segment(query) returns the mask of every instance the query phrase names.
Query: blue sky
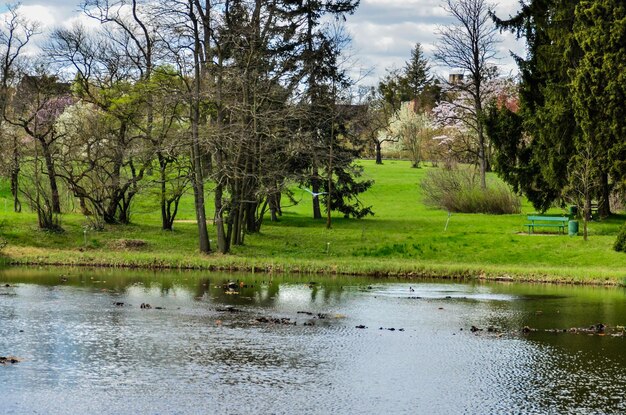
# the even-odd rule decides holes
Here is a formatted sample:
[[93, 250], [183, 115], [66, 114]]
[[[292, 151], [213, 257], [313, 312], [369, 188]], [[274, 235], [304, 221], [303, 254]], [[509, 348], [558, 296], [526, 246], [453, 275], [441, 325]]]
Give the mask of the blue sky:
[[[409, 57], [412, 47], [418, 42], [422, 44], [427, 57], [431, 56], [436, 40], [435, 32], [438, 25], [445, 25], [451, 21], [441, 7], [441, 0], [361, 0], [360, 6], [354, 15], [348, 17], [346, 26], [352, 38], [351, 54], [355, 61], [351, 66], [352, 75], [356, 78], [362, 78], [361, 83], [365, 85], [375, 85], [379, 77], [384, 75], [386, 68], [401, 67]], [[48, 28], [74, 20], [81, 16], [78, 2], [58, 0], [22, 0], [21, 4], [28, 18], [41, 21]], [[499, 49], [500, 59], [497, 63], [504, 74], [515, 72], [515, 65], [510, 56], [509, 49], [519, 54], [523, 54], [523, 43], [515, 41], [512, 35], [504, 34]], [[518, 8], [518, 0], [502, 0], [495, 5], [496, 14], [505, 17], [514, 13]], [[433, 66], [435, 71], [445, 77], [450, 69]]]

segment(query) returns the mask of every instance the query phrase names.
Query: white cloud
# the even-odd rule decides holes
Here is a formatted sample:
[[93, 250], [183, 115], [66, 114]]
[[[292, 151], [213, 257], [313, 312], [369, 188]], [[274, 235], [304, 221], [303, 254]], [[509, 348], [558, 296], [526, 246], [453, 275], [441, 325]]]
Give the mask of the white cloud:
[[[363, 0], [353, 16], [348, 17], [347, 28], [352, 37], [355, 50], [360, 66], [371, 69], [371, 73], [360, 83], [374, 86], [387, 68], [402, 67], [409, 58], [411, 50], [417, 42], [421, 44], [427, 58], [431, 59], [437, 39], [437, 27], [453, 22], [445, 11], [440, 0]], [[523, 42], [517, 42], [512, 34], [504, 33], [501, 37], [502, 41], [498, 46], [499, 59], [497, 63], [503, 73], [516, 72], [516, 66], [510, 55], [510, 50], [522, 55], [524, 50]], [[505, 17], [515, 14], [519, 7], [518, 0], [501, 0], [495, 10], [497, 15]], [[433, 71], [445, 76], [449, 69], [438, 67], [432, 62]], [[353, 68], [354, 73], [363, 70]]]
[[[442, 6], [442, 0], [362, 0], [355, 14], [347, 17], [346, 28], [353, 38], [352, 53], [358, 63], [351, 69], [353, 76], [360, 78], [363, 85], [376, 85], [379, 77], [385, 74], [385, 68], [401, 67], [409, 57], [412, 48], [417, 42], [421, 43], [427, 57], [431, 59], [437, 37], [436, 32], [437, 27], [451, 22]], [[43, 29], [51, 29], [57, 25], [69, 25], [74, 22], [78, 21], [87, 26], [97, 25], [96, 21], [85, 16], [76, 3], [60, 0], [22, 0], [21, 9], [29, 19], [41, 21]], [[512, 34], [502, 34], [502, 42], [499, 46], [500, 59], [498, 63], [504, 73], [515, 71], [515, 64], [510, 56], [509, 49], [518, 54], [523, 54], [524, 50], [523, 42], [516, 42]], [[496, 15], [507, 17], [515, 13], [519, 7], [519, 0], [500, 0], [496, 7]], [[435, 67], [433, 63], [433, 69], [440, 73], [444, 74], [448, 69]]]

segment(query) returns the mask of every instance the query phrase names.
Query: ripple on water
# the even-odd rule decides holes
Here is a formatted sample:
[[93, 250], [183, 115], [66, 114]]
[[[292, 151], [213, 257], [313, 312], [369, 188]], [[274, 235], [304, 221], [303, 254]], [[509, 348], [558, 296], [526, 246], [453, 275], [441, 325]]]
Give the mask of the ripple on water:
[[[16, 296], [0, 298], [0, 353], [18, 355], [26, 360], [12, 367], [0, 367], [0, 389], [7, 398], [0, 401], [0, 412], [79, 413], [295, 413], [370, 413], [626, 413], [622, 395], [626, 384], [623, 339], [552, 336], [497, 336], [468, 332], [469, 325], [495, 325], [511, 329], [523, 327], [529, 319], [555, 319], [553, 324], [567, 324], [542, 302], [542, 317], [536, 317], [537, 301], [512, 301], [526, 294], [492, 292], [489, 286], [465, 286], [461, 284], [375, 284], [371, 290], [351, 286], [331, 293], [321, 286], [314, 291], [306, 285], [291, 285], [276, 291], [271, 300], [261, 295], [244, 299], [196, 299], [181, 288], [168, 291], [135, 289], [114, 294], [69, 287], [45, 287], [24, 283], [14, 289]], [[611, 315], [626, 315], [621, 301], [581, 311], [596, 321], [596, 311], [611, 308]], [[260, 322], [259, 317], [292, 319], [297, 325]], [[549, 299], [559, 308], [571, 303], [574, 294]], [[141, 302], [162, 305], [165, 310], [140, 310]], [[225, 305], [236, 306], [241, 312], [226, 311]], [[408, 300], [409, 293], [422, 299]], [[327, 318], [315, 318], [319, 312]]]

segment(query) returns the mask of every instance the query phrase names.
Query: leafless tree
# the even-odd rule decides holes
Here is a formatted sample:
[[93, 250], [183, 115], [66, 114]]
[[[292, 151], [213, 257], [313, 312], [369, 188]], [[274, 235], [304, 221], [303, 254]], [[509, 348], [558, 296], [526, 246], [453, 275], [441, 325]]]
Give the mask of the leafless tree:
[[472, 112], [476, 119], [474, 123], [478, 144], [478, 153], [481, 177], [481, 187], [486, 189], [487, 153], [487, 138], [483, 127], [484, 110], [483, 105], [484, 85], [488, 79], [493, 76], [493, 61], [496, 57], [496, 46], [498, 42], [496, 35], [496, 29], [490, 17], [490, 12], [493, 7], [485, 0], [445, 0], [445, 8], [448, 14], [454, 19], [454, 23], [440, 28], [438, 32], [438, 41], [434, 55], [439, 63], [454, 70], [462, 71], [465, 76], [460, 82], [446, 82], [449, 97], [453, 103], [456, 92], [464, 92], [470, 95], [472, 99]]
[[592, 200], [593, 196], [601, 186], [601, 182], [597, 168], [597, 157], [590, 142], [587, 141], [579, 147], [579, 152], [570, 163], [569, 170], [569, 183], [565, 190], [565, 192], [578, 207], [582, 207], [583, 229], [583, 237], [586, 242], [588, 239], [588, 223], [592, 218], [591, 210]]

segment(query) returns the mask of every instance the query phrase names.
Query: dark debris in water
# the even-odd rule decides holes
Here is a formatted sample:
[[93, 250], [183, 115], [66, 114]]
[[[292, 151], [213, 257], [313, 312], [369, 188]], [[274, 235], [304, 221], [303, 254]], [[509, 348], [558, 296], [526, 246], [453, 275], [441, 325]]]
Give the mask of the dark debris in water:
[[256, 322], [261, 323], [277, 324], [284, 325], [296, 325], [297, 323], [289, 318], [284, 318], [264, 317], [265, 316], [254, 319]]
[[320, 319], [324, 319], [328, 318], [328, 314], [324, 313], [315, 313], [307, 311], [297, 311], [297, 314], [302, 314], [310, 316], [314, 318]]
[[379, 327], [379, 330], [384, 330], [393, 331], [397, 331], [395, 330], [402, 332], [404, 331], [404, 328], [401, 328], [397, 329], [392, 327], [388, 328], [383, 327]]
[[[485, 328], [481, 328], [472, 324], [469, 330], [473, 333], [479, 334], [479, 332], [483, 332], [495, 334], [499, 337], [505, 334], [515, 335], [518, 334], [526, 335], [532, 333], [577, 334], [618, 337], [626, 337], [626, 327], [617, 325], [613, 327], [603, 323], [599, 323], [586, 327], [559, 328], [547, 329], [539, 329], [528, 326], [525, 326], [519, 330], [505, 331], [499, 328], [493, 326], [489, 326]], [[462, 332], [463, 328], [460, 329]]]
[[[0, 292], [0, 296], [14, 296], [17, 294], [13, 292], [6, 292], [2, 291], [4, 292]], [[1, 285], [2, 288], [16, 288], [17, 286], [9, 284], [10, 283], [6, 283]]]
[[14, 364], [18, 363], [22, 361], [23, 360], [14, 356], [0, 356], [0, 365]]
[[231, 306], [229, 306], [225, 308], [217, 308], [216, 311], [221, 312], [238, 313], [242, 312], [242, 310]]

